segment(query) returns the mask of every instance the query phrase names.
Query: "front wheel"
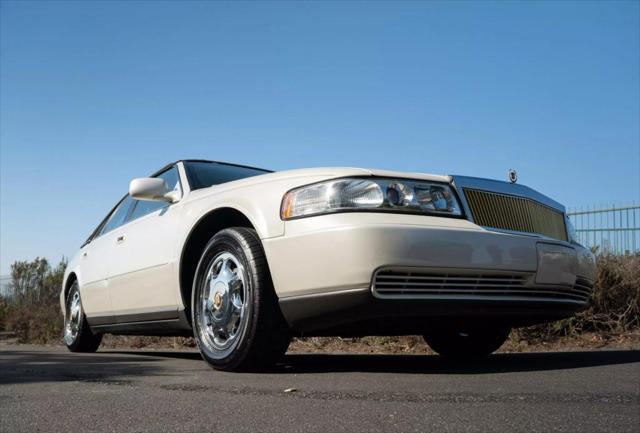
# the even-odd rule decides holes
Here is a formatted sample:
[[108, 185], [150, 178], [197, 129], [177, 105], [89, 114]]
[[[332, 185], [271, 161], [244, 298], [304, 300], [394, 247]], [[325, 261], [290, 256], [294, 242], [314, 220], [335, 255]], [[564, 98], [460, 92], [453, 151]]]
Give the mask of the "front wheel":
[[71, 286], [66, 298], [64, 329], [64, 341], [67, 348], [72, 352], [95, 352], [98, 348], [102, 340], [102, 334], [93, 334], [86, 320], [82, 306], [79, 288], [77, 281]]
[[424, 336], [426, 343], [436, 352], [443, 357], [460, 360], [482, 358], [488, 356], [502, 346], [509, 336], [510, 332], [510, 328], [506, 327], [475, 327], [453, 327], [437, 328], [426, 333]]
[[194, 336], [203, 357], [213, 368], [230, 371], [243, 371], [260, 370], [272, 365], [285, 353], [290, 341], [290, 333], [279, 307], [260, 240], [254, 230], [238, 227], [223, 230], [214, 235], [205, 248], [197, 268], [193, 286], [192, 307]]

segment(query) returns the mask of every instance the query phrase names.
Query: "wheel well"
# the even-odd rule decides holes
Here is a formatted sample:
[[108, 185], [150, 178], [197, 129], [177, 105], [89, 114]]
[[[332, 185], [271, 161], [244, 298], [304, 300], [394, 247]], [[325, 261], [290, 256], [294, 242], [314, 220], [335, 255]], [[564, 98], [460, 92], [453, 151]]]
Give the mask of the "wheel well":
[[68, 277], [65, 284], [64, 293], [65, 303], [69, 291], [73, 283], [77, 281], [77, 277], [75, 273], [71, 272]]
[[192, 287], [196, 269], [202, 253], [206, 245], [213, 235], [223, 229], [233, 227], [243, 227], [255, 229], [250, 221], [244, 214], [237, 210], [232, 208], [221, 208], [213, 211], [201, 218], [201, 219], [192, 230], [183, 248], [180, 263], [180, 287], [182, 299], [189, 322], [191, 321], [191, 316], [190, 312], [191, 302]]

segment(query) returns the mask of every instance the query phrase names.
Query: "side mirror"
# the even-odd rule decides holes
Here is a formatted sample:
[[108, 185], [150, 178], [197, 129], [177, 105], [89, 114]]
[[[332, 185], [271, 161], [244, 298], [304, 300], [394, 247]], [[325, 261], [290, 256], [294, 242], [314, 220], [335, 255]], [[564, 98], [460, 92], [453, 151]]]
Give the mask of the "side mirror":
[[136, 178], [131, 181], [129, 187], [129, 194], [134, 198], [140, 200], [169, 202], [169, 203], [177, 201], [178, 197], [175, 191], [170, 190], [165, 180], [160, 178]]

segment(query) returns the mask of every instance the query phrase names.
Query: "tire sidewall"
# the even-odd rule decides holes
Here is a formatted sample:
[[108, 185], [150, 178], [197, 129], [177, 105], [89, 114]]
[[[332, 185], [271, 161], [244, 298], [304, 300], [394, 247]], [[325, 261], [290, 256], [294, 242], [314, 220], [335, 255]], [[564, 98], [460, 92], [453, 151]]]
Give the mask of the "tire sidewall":
[[80, 291], [79, 285], [76, 280], [72, 285], [69, 291], [65, 300], [65, 306], [64, 327], [63, 332], [66, 333], [66, 327], [68, 318], [67, 315], [67, 310], [68, 304], [71, 300], [74, 294], [77, 292], [80, 298], [80, 311], [79, 328], [75, 338], [72, 344], [68, 344], [63, 334], [63, 338], [66, 346], [72, 351], [76, 351], [80, 348], [83, 332], [86, 332], [84, 328], [88, 326], [85, 319], [84, 310], [82, 306], [82, 297]]
[[[215, 367], [230, 369], [242, 363], [248, 352], [251, 338], [257, 321], [256, 318], [259, 313], [260, 301], [258, 288], [260, 284], [257, 273], [253, 264], [253, 257], [250, 248], [244, 247], [245, 241], [241, 234], [232, 229], [226, 229], [213, 236], [205, 248], [197, 267], [192, 290], [191, 307], [193, 321], [192, 325], [195, 339], [201, 354], [205, 360]], [[234, 255], [242, 264], [245, 274], [245, 282], [248, 286], [247, 291], [249, 298], [249, 313], [245, 325], [232, 349], [228, 355], [221, 358], [214, 355], [202, 340], [198, 323], [201, 318], [199, 299], [203, 287], [202, 283], [213, 260], [222, 252], [228, 252]]]
[[[474, 329], [464, 329], [448, 328], [437, 330], [434, 332], [425, 334], [424, 338], [428, 345], [436, 352], [444, 357], [454, 359], [476, 359], [486, 357], [498, 349], [507, 340], [511, 330], [509, 327], [477, 327]], [[470, 334], [468, 337], [462, 337], [459, 332], [464, 332]]]

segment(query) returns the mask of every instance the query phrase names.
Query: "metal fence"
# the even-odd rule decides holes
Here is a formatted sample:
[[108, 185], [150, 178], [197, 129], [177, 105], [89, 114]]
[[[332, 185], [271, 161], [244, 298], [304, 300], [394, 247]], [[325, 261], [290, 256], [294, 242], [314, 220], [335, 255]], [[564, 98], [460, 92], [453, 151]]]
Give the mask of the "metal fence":
[[635, 205], [614, 207], [578, 209], [569, 210], [568, 215], [575, 226], [579, 242], [583, 245], [590, 247], [597, 247], [599, 252], [607, 252], [617, 254], [626, 254], [640, 252], [640, 205]]

